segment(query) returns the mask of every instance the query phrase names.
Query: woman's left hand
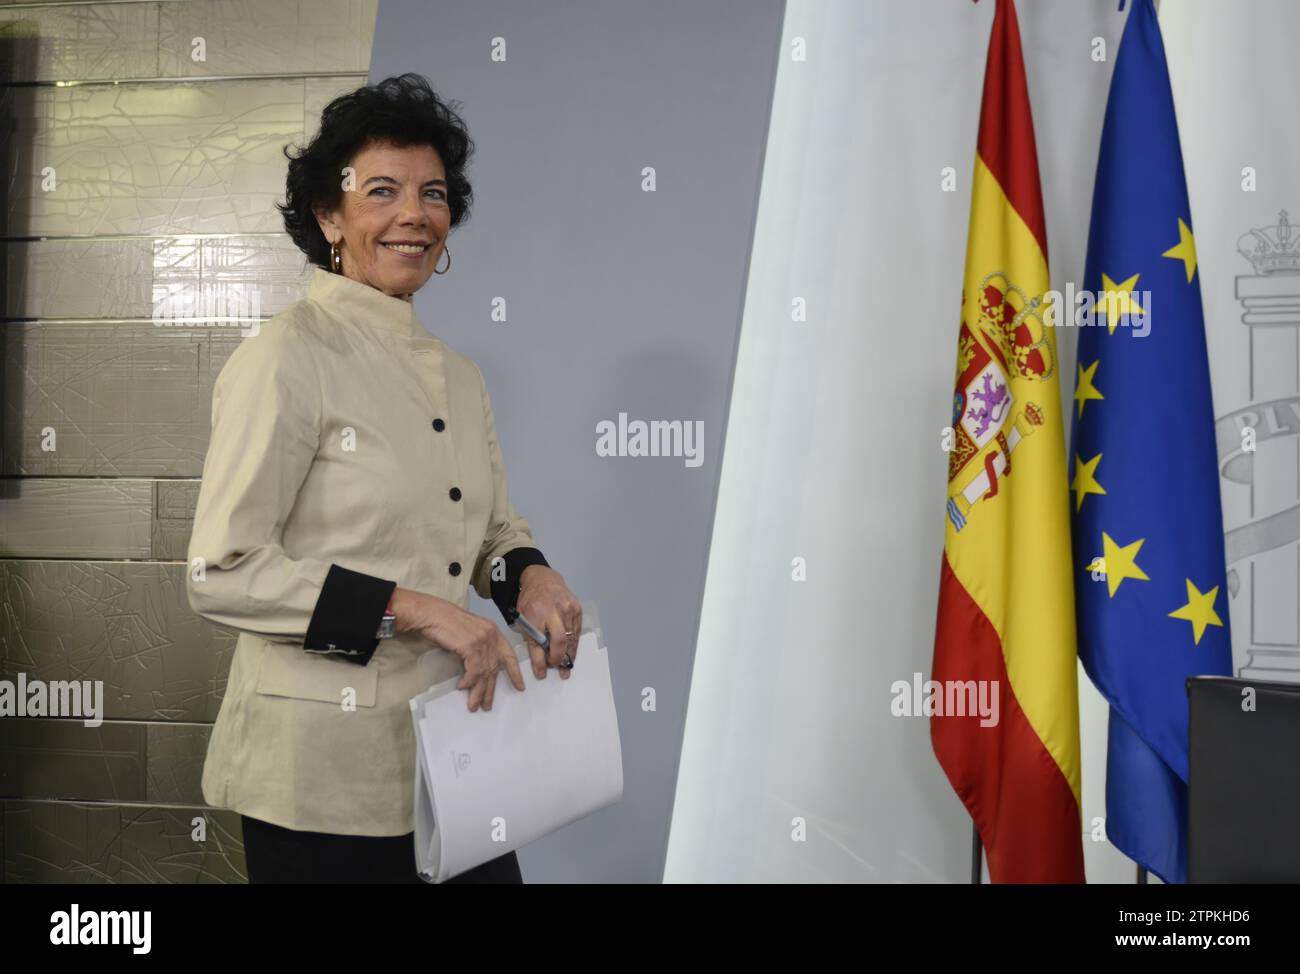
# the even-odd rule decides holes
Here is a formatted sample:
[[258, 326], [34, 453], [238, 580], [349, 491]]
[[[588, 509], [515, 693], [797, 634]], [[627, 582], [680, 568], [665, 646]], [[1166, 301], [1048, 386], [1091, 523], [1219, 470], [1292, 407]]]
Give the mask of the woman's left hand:
[[571, 662], [576, 663], [578, 641], [582, 623], [582, 610], [578, 599], [568, 588], [561, 574], [548, 566], [530, 565], [522, 572], [520, 592], [515, 607], [531, 623], [546, 632], [549, 638], [549, 660], [545, 650], [525, 634], [524, 638], [530, 654], [534, 675], [539, 679], [545, 679], [547, 666], [560, 667], [561, 679], [569, 679], [570, 670], [560, 666], [566, 652]]

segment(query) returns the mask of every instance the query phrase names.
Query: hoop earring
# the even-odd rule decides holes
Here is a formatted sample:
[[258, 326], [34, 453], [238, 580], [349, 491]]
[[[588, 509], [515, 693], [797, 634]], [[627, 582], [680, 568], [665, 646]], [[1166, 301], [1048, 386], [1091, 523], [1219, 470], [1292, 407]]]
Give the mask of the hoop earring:
[[444, 247], [444, 251], [447, 257], [447, 266], [445, 270], [439, 272], [435, 266], [434, 273], [437, 274], [442, 275], [447, 273], [450, 269], [451, 263], [451, 256], [449, 248]]
[[341, 275], [341, 251], [338, 243], [331, 243], [330, 248], [330, 263], [332, 271]]

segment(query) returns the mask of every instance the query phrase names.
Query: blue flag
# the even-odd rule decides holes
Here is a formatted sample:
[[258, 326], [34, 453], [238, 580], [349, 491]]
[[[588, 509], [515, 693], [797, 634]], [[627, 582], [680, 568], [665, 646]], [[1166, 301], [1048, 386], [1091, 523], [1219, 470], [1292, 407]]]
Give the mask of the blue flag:
[[1079, 339], [1071, 461], [1071, 478], [1079, 654], [1089, 676], [1110, 704], [1106, 799], [1108, 838], [1119, 850], [1167, 882], [1186, 882], [1186, 785], [1188, 774], [1188, 709], [1185, 681], [1190, 675], [1231, 673], [1224, 544], [1208, 360], [1188, 197], [1163, 43], [1151, 0], [1135, 0], [1123, 34], [1104, 118], [1087, 253], [1084, 302]]

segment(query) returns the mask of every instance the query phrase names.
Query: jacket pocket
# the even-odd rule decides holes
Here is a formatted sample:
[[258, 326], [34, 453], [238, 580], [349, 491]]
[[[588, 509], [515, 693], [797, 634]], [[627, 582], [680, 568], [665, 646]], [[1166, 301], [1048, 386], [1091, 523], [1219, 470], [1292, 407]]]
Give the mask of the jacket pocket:
[[350, 662], [308, 653], [298, 646], [283, 643], [263, 642], [255, 690], [260, 694], [318, 701], [338, 706], [344, 702], [344, 693], [349, 689], [354, 690], [356, 706], [373, 708], [376, 702], [378, 670], [374, 660], [364, 667]]

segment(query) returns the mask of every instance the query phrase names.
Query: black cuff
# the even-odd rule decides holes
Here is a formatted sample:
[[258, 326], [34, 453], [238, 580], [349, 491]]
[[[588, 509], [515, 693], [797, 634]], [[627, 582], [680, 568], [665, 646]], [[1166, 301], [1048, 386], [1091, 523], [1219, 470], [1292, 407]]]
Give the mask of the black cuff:
[[331, 564], [308, 627], [304, 642], [304, 651], [338, 656], [360, 665], [367, 665], [379, 644], [377, 633], [388, 604], [396, 587], [396, 582], [357, 572]]
[[507, 625], [513, 624], [518, 615], [516, 605], [520, 588], [520, 582], [523, 571], [531, 565], [549, 566], [541, 551], [532, 547], [520, 547], [508, 551], [502, 558], [505, 564], [505, 579], [498, 579], [494, 570], [489, 566], [490, 587], [492, 599], [504, 617]]

